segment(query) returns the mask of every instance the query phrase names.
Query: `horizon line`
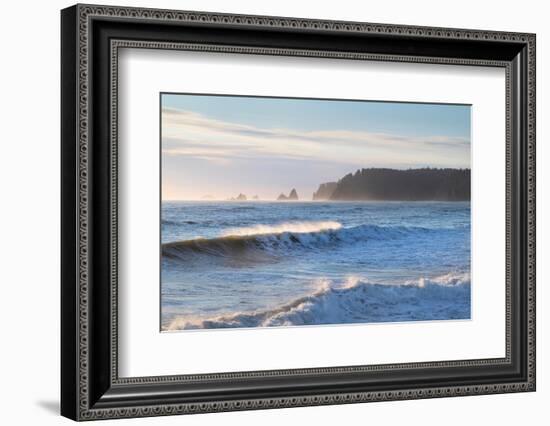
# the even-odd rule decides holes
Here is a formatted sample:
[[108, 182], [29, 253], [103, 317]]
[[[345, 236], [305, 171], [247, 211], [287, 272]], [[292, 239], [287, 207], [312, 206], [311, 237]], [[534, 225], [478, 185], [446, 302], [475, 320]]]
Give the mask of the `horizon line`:
[[397, 203], [402, 202], [453, 202], [469, 202], [472, 200], [399, 200], [381, 200], [377, 199], [365, 200], [360, 199], [352, 200], [332, 200], [328, 199], [318, 200], [308, 199], [300, 200], [288, 200], [266, 199], [229, 200], [228, 199], [162, 199], [161, 202], [216, 202], [239, 203], [269, 202], [286, 203], [297, 203], [306, 202], [313, 203], [326, 202], [335, 203], [358, 202], [393, 202]]

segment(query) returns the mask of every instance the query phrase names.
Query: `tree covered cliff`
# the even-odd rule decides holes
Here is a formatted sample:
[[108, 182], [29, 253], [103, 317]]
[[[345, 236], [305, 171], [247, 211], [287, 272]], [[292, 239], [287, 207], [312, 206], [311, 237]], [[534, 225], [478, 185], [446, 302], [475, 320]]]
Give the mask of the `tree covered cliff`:
[[313, 194], [313, 199], [340, 200], [384, 200], [407, 201], [470, 201], [470, 194], [471, 174], [470, 169], [458, 169], [446, 168], [442, 169], [430, 168], [401, 170], [382, 168], [359, 169], [355, 173], [346, 175], [336, 183], [332, 182], [321, 184], [317, 192]]

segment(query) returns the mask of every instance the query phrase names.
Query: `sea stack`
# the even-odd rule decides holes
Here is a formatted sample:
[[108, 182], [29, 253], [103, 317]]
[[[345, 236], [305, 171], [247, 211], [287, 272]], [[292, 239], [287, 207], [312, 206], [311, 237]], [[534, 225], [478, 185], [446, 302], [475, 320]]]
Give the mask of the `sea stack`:
[[232, 197], [227, 200], [229, 201], [247, 201], [247, 198], [245, 194], [241, 193], [238, 193], [240, 194], [236, 197]]
[[297, 200], [299, 199], [298, 196], [296, 189], [292, 189], [288, 197], [288, 200]]
[[287, 196], [283, 193], [281, 193], [277, 199], [279, 201], [295, 201], [299, 200], [299, 198], [296, 189], [293, 188], [290, 192], [288, 196]]

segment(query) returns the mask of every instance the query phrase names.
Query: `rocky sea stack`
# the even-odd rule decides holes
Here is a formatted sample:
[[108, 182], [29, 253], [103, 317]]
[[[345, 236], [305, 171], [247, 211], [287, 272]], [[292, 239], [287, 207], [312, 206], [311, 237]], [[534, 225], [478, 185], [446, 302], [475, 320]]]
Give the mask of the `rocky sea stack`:
[[238, 193], [240, 194], [236, 197], [233, 197], [229, 198], [229, 201], [247, 201], [247, 196], [245, 194], [241, 193]]
[[292, 189], [287, 197], [285, 194], [281, 193], [277, 199], [279, 201], [295, 201], [299, 200], [299, 198], [296, 189]]

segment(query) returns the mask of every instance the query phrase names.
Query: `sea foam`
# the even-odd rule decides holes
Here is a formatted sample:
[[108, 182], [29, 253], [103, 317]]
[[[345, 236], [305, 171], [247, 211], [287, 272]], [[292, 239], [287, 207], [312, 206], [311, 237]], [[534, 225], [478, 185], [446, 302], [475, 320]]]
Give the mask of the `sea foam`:
[[451, 272], [447, 274], [433, 278], [422, 277], [415, 281], [408, 281], [402, 284], [386, 284], [374, 283], [364, 278], [351, 276], [339, 283], [326, 279], [321, 279], [312, 293], [271, 309], [248, 312], [235, 312], [213, 317], [181, 316], [174, 317], [163, 329], [167, 331], [192, 329], [260, 327], [358, 323], [435, 320], [444, 319], [470, 319], [470, 277], [468, 273]]
[[295, 233], [312, 233], [330, 230], [336, 230], [342, 228], [341, 223], [334, 221], [300, 221], [298, 222], [286, 222], [274, 225], [268, 225], [260, 224], [248, 227], [231, 228], [223, 232], [221, 236], [240, 236], [261, 235], [272, 234]]

